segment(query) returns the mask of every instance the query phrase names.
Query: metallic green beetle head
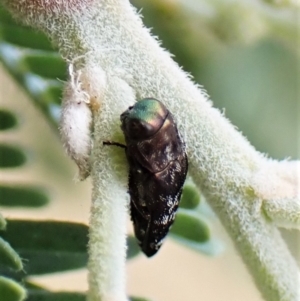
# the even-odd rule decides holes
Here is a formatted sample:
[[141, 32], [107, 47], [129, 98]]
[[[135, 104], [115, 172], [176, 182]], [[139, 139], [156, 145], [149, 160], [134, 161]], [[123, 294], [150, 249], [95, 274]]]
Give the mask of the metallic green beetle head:
[[136, 140], [148, 138], [154, 135], [163, 125], [165, 120], [168, 115], [168, 111], [164, 105], [159, 101], [153, 98], [146, 98], [139, 101], [133, 106], [129, 107], [120, 117], [122, 124], [122, 129], [124, 133], [127, 138]]

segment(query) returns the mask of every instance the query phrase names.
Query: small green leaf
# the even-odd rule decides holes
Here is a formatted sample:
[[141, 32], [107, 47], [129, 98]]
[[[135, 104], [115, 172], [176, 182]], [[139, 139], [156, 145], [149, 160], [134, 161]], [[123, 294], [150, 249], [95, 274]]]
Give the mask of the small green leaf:
[[23, 268], [22, 260], [21, 259], [14, 249], [11, 247], [9, 243], [5, 241], [0, 237], [0, 265], [8, 267], [18, 271], [22, 270]]
[[9, 220], [8, 221], [7, 231], [1, 235], [12, 244], [16, 248], [39, 251], [51, 251], [55, 252], [59, 251], [70, 252], [86, 252], [86, 249], [88, 241], [88, 226], [80, 223], [49, 221]]
[[57, 79], [65, 80], [67, 75], [67, 69], [66, 64], [58, 54], [54, 52], [44, 52], [40, 52], [34, 53], [33, 52], [23, 56], [22, 62], [27, 66], [27, 71], [46, 78]]
[[85, 224], [48, 221], [34, 221], [8, 220], [7, 231], [0, 233], [11, 245], [26, 261], [26, 265], [24, 265], [27, 275], [36, 274], [42, 274], [79, 268], [86, 266], [87, 260], [88, 228]]
[[0, 212], [0, 230], [5, 230], [6, 228], [7, 223], [2, 214]]
[[171, 233], [178, 236], [188, 240], [200, 243], [207, 242], [210, 238], [210, 230], [207, 224], [194, 212], [190, 210], [183, 209], [179, 209], [176, 215], [176, 218], [174, 223], [170, 230]]
[[180, 207], [182, 208], [189, 209], [193, 209], [197, 207], [199, 205], [200, 201], [200, 194], [198, 190], [194, 185], [190, 184], [185, 184], [183, 188], [183, 190], [180, 203]]
[[61, 102], [62, 96], [62, 83], [57, 81], [55, 85], [53, 84], [48, 86], [48, 88], [44, 89], [43, 93], [39, 95], [43, 98], [43, 99], [45, 103], [54, 104], [58, 104], [58, 106]]
[[29, 290], [28, 293], [28, 297], [25, 301], [85, 301], [86, 299], [86, 295], [82, 293], [70, 292], [52, 292], [40, 290]]
[[150, 301], [150, 299], [148, 299], [141, 297], [130, 297], [130, 301]]
[[21, 301], [25, 299], [26, 297], [26, 292], [24, 288], [21, 285], [14, 281], [5, 277], [0, 276], [0, 293], [1, 301]]
[[[75, 292], [52, 292], [41, 290], [28, 289], [28, 299], [25, 300], [28, 301], [85, 301], [86, 299], [86, 294]], [[150, 301], [149, 299], [138, 297], [130, 297], [130, 301]]]
[[174, 224], [170, 230], [170, 237], [183, 245], [192, 249], [198, 252], [203, 253], [207, 255], [215, 256], [223, 252], [224, 248], [222, 242], [217, 239], [211, 237], [210, 229], [207, 223], [199, 216], [197, 212], [190, 210], [179, 208]]
[[36, 251], [38, 252], [30, 251], [24, 251], [18, 250], [18, 253], [26, 260], [24, 264], [24, 268], [27, 275], [38, 275], [70, 270], [86, 267], [87, 263], [87, 253], [68, 252], [56, 251], [58, 252]]
[[37, 284], [33, 282], [29, 281], [26, 279], [24, 279], [23, 282], [24, 285], [27, 290], [38, 291], [45, 291], [45, 288], [39, 284]]
[[12, 186], [0, 185], [0, 206], [15, 207], [40, 207], [45, 205], [49, 202], [49, 198], [45, 190], [39, 187], [29, 186]]
[[3, 6], [0, 6], [0, 25], [5, 24], [15, 24], [15, 22], [12, 17], [10, 13], [5, 9], [4, 8]]
[[23, 151], [19, 148], [14, 146], [2, 144], [1, 142], [0, 147], [0, 168], [8, 168], [17, 167], [23, 165], [26, 161], [26, 156]]
[[213, 238], [206, 242], [202, 243], [195, 242], [178, 236], [173, 234], [170, 234], [171, 238], [173, 239], [184, 246], [189, 248], [197, 252], [198, 252], [211, 256], [216, 256], [224, 252], [224, 245], [220, 240], [216, 239]]
[[130, 234], [127, 238], [127, 259], [131, 259], [136, 256], [140, 253], [140, 247], [139, 247], [135, 237], [134, 237], [131, 235]]
[[0, 109], [0, 131], [1, 131], [13, 128], [14, 127], [17, 125], [17, 119], [13, 113], [9, 111], [4, 109]]
[[31, 28], [14, 24], [1, 24], [0, 29], [0, 35], [2, 39], [8, 43], [23, 47], [34, 49], [47, 50], [54, 50], [50, 42], [44, 34], [36, 30], [31, 29]]

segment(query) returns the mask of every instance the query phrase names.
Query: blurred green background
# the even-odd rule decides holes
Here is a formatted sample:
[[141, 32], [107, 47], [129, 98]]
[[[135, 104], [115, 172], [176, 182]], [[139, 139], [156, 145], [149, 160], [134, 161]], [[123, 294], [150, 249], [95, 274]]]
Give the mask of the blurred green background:
[[175, 55], [175, 59], [185, 70], [193, 75], [195, 81], [204, 87], [216, 107], [225, 111], [225, 115], [235, 124], [258, 150], [278, 159], [288, 158], [299, 158], [297, 141], [299, 137], [299, 123], [297, 118], [300, 110], [299, 85], [299, 33], [297, 25], [298, 16], [296, 8], [281, 6], [271, 6], [260, 1], [206, 1], [146, 1], [132, 0], [135, 5], [143, 8], [144, 21], [147, 26], [153, 28], [152, 32], [160, 38], [164, 47]]

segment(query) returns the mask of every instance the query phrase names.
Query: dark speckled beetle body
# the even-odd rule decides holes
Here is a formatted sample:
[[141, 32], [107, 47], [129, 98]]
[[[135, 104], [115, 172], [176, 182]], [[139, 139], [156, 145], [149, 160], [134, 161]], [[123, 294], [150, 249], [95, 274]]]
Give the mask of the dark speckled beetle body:
[[125, 148], [127, 158], [129, 165], [129, 193], [131, 198], [130, 203], [131, 218], [133, 222], [135, 235], [143, 252], [149, 257], [153, 256], [159, 249], [175, 218], [188, 168], [188, 162], [184, 143], [179, 134], [172, 115], [164, 105], [158, 100], [151, 98], [146, 98], [139, 101], [133, 106], [128, 108], [121, 116], [121, 127], [125, 137], [126, 145], [115, 142], [105, 141], [103, 145], [115, 145]]
[[188, 167], [187, 157], [185, 151], [185, 146], [179, 134], [172, 115], [160, 101], [151, 98], [147, 98], [137, 102], [134, 106], [130, 107], [121, 115], [122, 129], [124, 133], [126, 142], [126, 154], [129, 165], [129, 186], [131, 218], [133, 222], [135, 235], [143, 252], [149, 257], [153, 255], [158, 251], [174, 220], [179, 203]]

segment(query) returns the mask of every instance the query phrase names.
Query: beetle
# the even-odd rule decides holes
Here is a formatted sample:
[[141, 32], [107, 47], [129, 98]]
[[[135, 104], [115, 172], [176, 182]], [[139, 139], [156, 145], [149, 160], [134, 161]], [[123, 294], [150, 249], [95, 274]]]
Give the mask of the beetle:
[[185, 145], [179, 133], [173, 117], [171, 113], [161, 101], [153, 98], [146, 98], [139, 101], [133, 106], [129, 107], [120, 117], [121, 121], [121, 128], [124, 134], [126, 145], [115, 142], [105, 141], [103, 145], [116, 145], [124, 148], [129, 165], [129, 176], [128, 185], [130, 197], [130, 210], [134, 228], [134, 232], [140, 246], [145, 255], [149, 257], [153, 256], [160, 248], [170, 228], [174, 221], [182, 192], [182, 188], [186, 178], [188, 167], [188, 161], [185, 149]]

